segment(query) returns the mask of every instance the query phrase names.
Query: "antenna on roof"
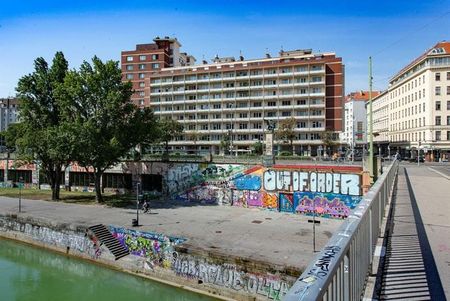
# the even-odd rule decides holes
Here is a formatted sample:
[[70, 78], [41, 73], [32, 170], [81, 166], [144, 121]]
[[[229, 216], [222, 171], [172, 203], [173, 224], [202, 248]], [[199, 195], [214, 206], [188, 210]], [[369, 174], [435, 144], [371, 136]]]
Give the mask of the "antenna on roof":
[[267, 46], [266, 48], [266, 55], [265, 53], [266, 58], [271, 58], [271, 56], [269, 52]]
[[240, 51], [240, 57], [239, 55], [240, 61], [244, 61], [244, 57], [242, 56], [242, 52], [240, 49], [239, 53]]

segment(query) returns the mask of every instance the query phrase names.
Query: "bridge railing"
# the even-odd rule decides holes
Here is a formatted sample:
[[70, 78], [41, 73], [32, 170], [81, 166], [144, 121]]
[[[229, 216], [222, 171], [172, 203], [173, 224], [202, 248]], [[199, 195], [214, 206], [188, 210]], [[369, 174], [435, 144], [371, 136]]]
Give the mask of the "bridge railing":
[[396, 159], [378, 179], [361, 201], [314, 259], [284, 297], [283, 301], [342, 300], [361, 300], [371, 263], [383, 218], [385, 214], [385, 209], [395, 183], [398, 171], [398, 162]]

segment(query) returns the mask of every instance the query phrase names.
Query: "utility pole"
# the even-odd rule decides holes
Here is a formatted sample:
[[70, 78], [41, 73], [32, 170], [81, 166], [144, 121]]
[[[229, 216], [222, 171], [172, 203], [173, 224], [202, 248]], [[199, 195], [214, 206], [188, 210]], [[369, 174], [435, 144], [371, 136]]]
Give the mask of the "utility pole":
[[373, 121], [372, 100], [372, 79], [373, 81], [372, 74], [372, 59], [370, 55], [369, 58], [369, 120], [370, 124], [369, 133], [369, 168], [370, 180], [372, 184], [374, 179], [373, 160]]

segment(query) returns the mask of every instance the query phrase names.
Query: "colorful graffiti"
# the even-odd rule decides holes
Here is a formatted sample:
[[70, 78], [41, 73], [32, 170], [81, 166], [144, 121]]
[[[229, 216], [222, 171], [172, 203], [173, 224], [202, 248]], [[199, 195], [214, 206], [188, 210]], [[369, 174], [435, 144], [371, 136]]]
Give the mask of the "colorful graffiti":
[[279, 208], [280, 212], [290, 212], [290, 213], [294, 212], [294, 201], [293, 194], [280, 193], [279, 196]]
[[360, 202], [361, 198], [352, 196], [346, 196], [334, 194], [302, 192], [304, 193], [298, 192], [294, 193], [295, 213], [310, 215], [315, 214], [319, 216], [334, 218], [347, 218], [351, 210]]
[[166, 268], [170, 268], [176, 256], [176, 252], [174, 251], [173, 246], [182, 243], [186, 239], [166, 236], [162, 234], [147, 232], [143, 232], [110, 226], [108, 226], [113, 236], [118, 239], [121, 244], [129, 250], [131, 254], [146, 258], [146, 263], [147, 267], [152, 268], [155, 266], [161, 266]]
[[197, 279], [203, 283], [208, 283], [233, 289], [237, 291], [242, 290], [253, 295], [258, 294], [273, 300], [280, 300], [286, 294], [289, 289], [290, 285], [278, 276], [269, 274], [261, 274], [261, 275], [240, 271], [235, 265], [229, 264], [211, 264], [202, 259], [191, 256], [178, 256], [173, 264], [172, 269], [180, 276]]
[[334, 193], [338, 194], [359, 196], [361, 193], [361, 189], [360, 176], [356, 174], [347, 174], [323, 172], [308, 172], [290, 171], [268, 170], [264, 172], [263, 177], [264, 189], [267, 191], [303, 191], [329, 193]]
[[[203, 180], [200, 184], [194, 185], [177, 195], [176, 199], [186, 202], [196, 202], [202, 204], [211, 204], [230, 205], [239, 207], [269, 209], [284, 212], [302, 214], [315, 214], [326, 217], [335, 218], [347, 217], [349, 213], [361, 199], [361, 175], [356, 173], [341, 173], [322, 171], [300, 171], [293, 169], [289, 170], [269, 169], [259, 166], [255, 166], [243, 172], [239, 167], [230, 165], [221, 167], [217, 165], [207, 165], [200, 174]], [[215, 180], [206, 180], [207, 177]]]
[[261, 186], [261, 178], [257, 176], [249, 175], [244, 175], [234, 180], [234, 185], [236, 189], [243, 190], [260, 190]]

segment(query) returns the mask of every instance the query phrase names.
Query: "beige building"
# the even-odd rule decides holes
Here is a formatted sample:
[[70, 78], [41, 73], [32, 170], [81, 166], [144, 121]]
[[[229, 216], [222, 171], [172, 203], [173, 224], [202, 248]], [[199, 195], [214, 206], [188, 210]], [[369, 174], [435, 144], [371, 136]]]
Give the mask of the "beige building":
[[[294, 146], [296, 154], [315, 155], [323, 149], [322, 134], [327, 130], [337, 133], [342, 130], [343, 88], [344, 76], [342, 60], [333, 53], [314, 53], [310, 50], [298, 50], [294, 51], [281, 51], [279, 58], [268, 55], [262, 59], [246, 60], [241, 56], [237, 61], [234, 57], [222, 58], [216, 57], [210, 64], [204, 61], [201, 65], [164, 68], [151, 74], [148, 79], [149, 104], [159, 118], [171, 118], [180, 122], [184, 127], [184, 133], [170, 143], [172, 149], [190, 153], [194, 151], [217, 153], [231, 152], [232, 154], [249, 152], [256, 141], [264, 141], [264, 132], [267, 127], [266, 122], [270, 121], [276, 124], [281, 120], [293, 117], [296, 121]], [[287, 145], [287, 141], [274, 141], [275, 148], [279, 151]], [[223, 141], [229, 144], [225, 147]]]
[[[373, 139], [374, 147], [379, 148], [379, 149], [383, 155], [387, 155], [390, 153], [389, 136], [389, 96], [388, 91], [384, 91], [377, 95], [373, 99], [372, 107], [373, 115], [373, 131], [374, 135]], [[366, 119], [369, 120], [369, 115]]]
[[388, 125], [388, 138], [391, 151], [398, 151], [404, 156], [416, 158], [418, 147], [425, 156], [426, 160], [448, 159], [450, 152], [450, 42], [440, 42], [412, 62], [395, 75], [390, 81], [388, 90], [374, 100], [374, 132], [381, 134], [374, 139], [384, 140], [383, 131]]

